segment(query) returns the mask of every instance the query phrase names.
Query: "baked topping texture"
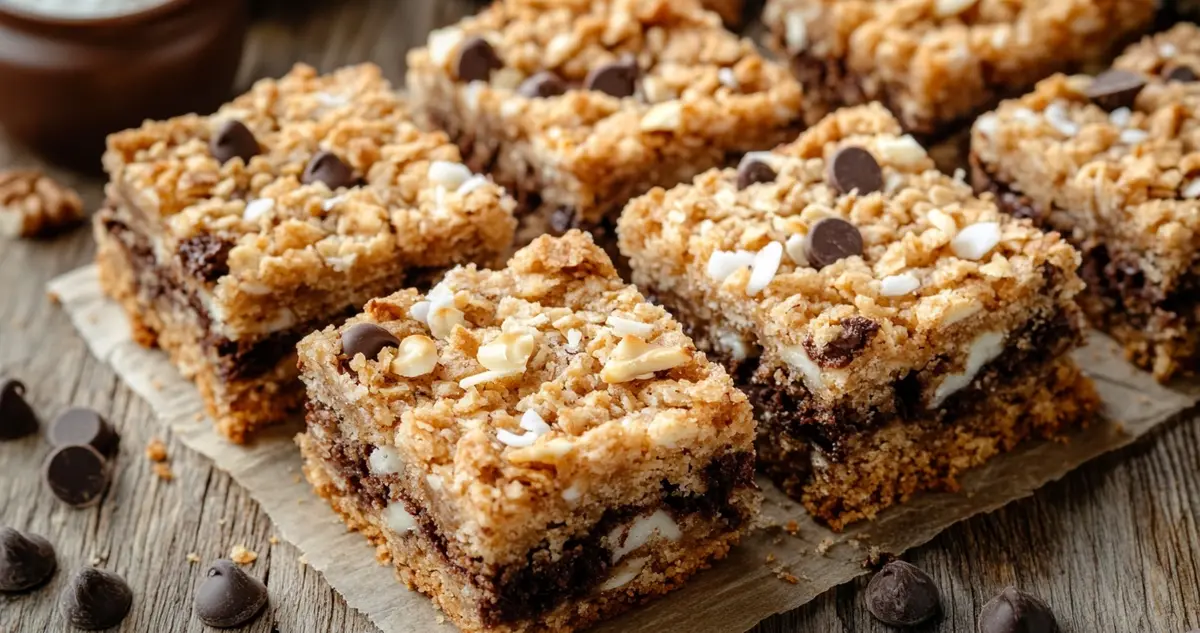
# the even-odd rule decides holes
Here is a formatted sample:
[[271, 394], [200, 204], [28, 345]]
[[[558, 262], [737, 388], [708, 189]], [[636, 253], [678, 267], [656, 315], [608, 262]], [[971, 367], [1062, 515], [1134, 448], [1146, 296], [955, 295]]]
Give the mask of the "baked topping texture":
[[[504, 270], [488, 271], [469, 266], [453, 270], [425, 296], [409, 289], [371, 302], [344, 326], [311, 334], [299, 346], [301, 372], [314, 405], [334, 410], [341, 421], [338, 435], [369, 446], [381, 461], [386, 454], [411, 502], [429, 512], [440, 533], [483, 564], [512, 564], [545, 539], [572, 539], [614, 507], [652, 507], [662, 502], [664, 480], [681, 493], [702, 495], [708, 487], [703, 472], [713, 461], [752, 452], [755, 426], [748, 402], [722, 368], [708, 361], [665, 310], [647, 302], [637, 290], [621, 281], [607, 256], [583, 233], [572, 231], [562, 238], [541, 237], [517, 253]], [[352, 328], [382, 327], [397, 343], [378, 346], [377, 356], [345, 355], [343, 342]]]
[[977, 121], [972, 132], [972, 160], [977, 187], [997, 191], [1012, 210], [1062, 232], [1084, 251], [1092, 298], [1083, 304], [1094, 322], [1111, 330], [1128, 346], [1129, 353], [1162, 380], [1190, 365], [1194, 370], [1198, 346], [1193, 332], [1197, 321], [1195, 290], [1200, 287], [1200, 119], [1200, 84], [1193, 79], [1200, 70], [1200, 29], [1191, 24], [1182, 24], [1134, 45], [1112, 64], [1132, 86], [1120, 93], [1097, 94], [1113, 83], [1111, 73], [1097, 77], [1056, 75], [1041, 82], [1031, 94], [1007, 102]]
[[[802, 90], [785, 68], [765, 59], [752, 44], [723, 29], [718, 16], [705, 10], [694, 0], [501, 0], [479, 14], [431, 34], [427, 46], [410, 52], [408, 84], [416, 109], [430, 123], [450, 129], [474, 165], [497, 171], [497, 179], [539, 197], [535, 203], [570, 209], [576, 225], [594, 225], [628, 199], [655, 184], [673, 183], [696, 174], [686, 157], [714, 165], [727, 154], [768, 147], [783, 140], [798, 126]], [[524, 90], [526, 81], [541, 73], [553, 73], [555, 89]], [[662, 182], [641, 183], [650, 174]]]
[[1130, 38], [1141, 34], [1151, 25], [1158, 3], [1153, 0], [770, 0], [765, 9], [765, 22], [771, 28], [775, 50], [796, 60], [795, 67], [807, 87], [807, 113], [815, 117], [842, 106], [880, 100], [896, 114], [906, 129], [923, 134], [937, 134], [956, 121], [967, 118], [1001, 98], [1017, 93], [1055, 71], [1070, 71], [1092, 62], [1103, 62]]
[[[620, 251], [631, 259], [634, 281], [704, 324], [720, 354], [736, 361], [755, 360], [755, 382], [779, 385], [823, 407], [849, 406], [863, 412], [892, 399], [895, 385], [911, 373], [920, 373], [924, 403], [936, 407], [1004, 346], [1006, 338], [1034, 314], [1072, 313], [1074, 296], [1084, 287], [1076, 272], [1080, 255], [1056, 234], [1044, 232], [1000, 212], [989, 196], [977, 197], [961, 178], [939, 174], [923, 149], [880, 104], [872, 105], [840, 110], [801, 135], [793, 144], [746, 158], [767, 162], [776, 173], [775, 179], [738, 189], [738, 169], [711, 170], [680, 188], [654, 191], [630, 203], [618, 224]], [[842, 171], [848, 148], [864, 149], [879, 168], [878, 180], [866, 172], [849, 178], [850, 183], [878, 183], [882, 189], [862, 196], [857, 188], [845, 194], [835, 186], [848, 179]], [[855, 228], [862, 244], [853, 242]]]
[[[264, 80], [209, 117], [190, 115], [111, 135], [103, 163], [111, 178], [109, 193], [137, 230], [153, 237], [161, 260], [178, 253], [176, 264], [186, 270], [193, 290], [201, 294], [223, 334], [235, 338], [261, 332], [264, 323], [297, 322], [323, 315], [325, 295], [342, 298], [346, 289], [379, 283], [378, 275], [404, 269], [447, 267], [469, 261], [494, 261], [510, 244], [515, 225], [511, 215], [515, 204], [495, 183], [467, 171], [456, 148], [443, 134], [422, 132], [410, 122], [410, 110], [373, 65], [352, 66], [324, 76], [301, 64], [279, 80]], [[226, 129], [238, 121], [247, 131]]]

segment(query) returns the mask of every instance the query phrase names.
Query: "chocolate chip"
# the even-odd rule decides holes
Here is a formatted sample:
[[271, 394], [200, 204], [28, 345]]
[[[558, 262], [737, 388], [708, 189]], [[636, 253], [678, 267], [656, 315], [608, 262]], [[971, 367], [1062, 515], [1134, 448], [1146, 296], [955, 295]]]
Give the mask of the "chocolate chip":
[[743, 159], [739, 166], [737, 176], [737, 186], [739, 190], [743, 190], [754, 184], [767, 183], [772, 182], [776, 179], [777, 175], [776, 171], [766, 162], [760, 159], [754, 158]]
[[979, 617], [978, 625], [979, 633], [1054, 633], [1059, 630], [1053, 614], [1045, 603], [1036, 597], [1013, 587], [1008, 587], [1000, 594], [984, 605]]
[[521, 83], [517, 90], [521, 96], [532, 99], [539, 98], [547, 98], [562, 95], [567, 91], [568, 87], [565, 81], [556, 74], [548, 71], [542, 71], [530, 77]]
[[1085, 90], [1085, 95], [1099, 106], [1109, 111], [1124, 107], [1132, 107], [1137, 95], [1145, 85], [1144, 77], [1136, 73], [1124, 70], [1110, 69], [1096, 76]]
[[229, 241], [211, 234], [201, 234], [182, 241], [178, 247], [178, 251], [182, 266], [191, 276], [209, 282], [214, 282], [229, 273], [228, 256], [234, 245]]
[[455, 65], [456, 73], [459, 80], [467, 82], [478, 81], [487, 81], [493, 71], [503, 67], [503, 63], [491, 45], [483, 37], [475, 36], [467, 39], [460, 46]]
[[133, 594], [125, 580], [117, 574], [93, 568], [84, 568], [78, 571], [60, 597], [59, 608], [64, 617], [76, 628], [91, 631], [96, 631], [114, 627], [126, 617], [132, 606]]
[[940, 612], [940, 597], [938, 589], [929, 576], [920, 569], [904, 561], [896, 560], [887, 564], [871, 579], [866, 590], [866, 600], [868, 609], [872, 615], [883, 623], [894, 626], [913, 626], [928, 621]]
[[1164, 69], [1164, 78], [1168, 81], [1172, 81], [1184, 83], [1189, 83], [1197, 80], [1197, 74], [1189, 66], [1174, 66]]
[[856, 146], [847, 146], [837, 151], [829, 161], [828, 176], [831, 184], [841, 192], [847, 194], [855, 189], [860, 197], [883, 189], [883, 175], [879, 164], [867, 150]]
[[119, 441], [119, 437], [114, 428], [97, 412], [84, 408], [71, 408], [59, 415], [50, 427], [48, 438], [54, 446], [89, 445], [106, 457], [111, 457], [116, 451]]
[[199, 587], [195, 595], [195, 610], [199, 618], [204, 624], [218, 628], [232, 628], [248, 623], [263, 610], [268, 601], [268, 592], [266, 586], [259, 580], [247, 574], [231, 561], [223, 559], [215, 562], [207, 571], [205, 580]]
[[236, 157], [240, 158], [247, 164], [252, 157], [260, 153], [259, 145], [253, 133], [241, 122], [237, 120], [227, 120], [210, 140], [210, 151], [214, 158], [223, 164]]
[[16, 440], [37, 432], [39, 427], [36, 415], [24, 397], [26, 389], [23, 383], [15, 379], [0, 379], [0, 441]]
[[839, 218], [824, 218], [814, 224], [807, 235], [805, 243], [805, 252], [810, 263], [819, 269], [847, 257], [863, 255], [863, 241], [860, 231], [852, 224]]
[[843, 368], [849, 365], [854, 359], [870, 342], [879, 329], [878, 323], [861, 316], [854, 316], [840, 321], [841, 331], [836, 338], [819, 348], [811, 335], [803, 341], [803, 345], [810, 358], [823, 368]]
[[44, 476], [50, 489], [59, 499], [75, 507], [84, 507], [96, 503], [102, 496], [109, 483], [111, 470], [103, 455], [90, 446], [80, 445], [59, 447], [45, 461]]
[[349, 327], [342, 333], [341, 338], [343, 353], [347, 358], [352, 358], [361, 352], [368, 360], [374, 360], [385, 347], [398, 347], [400, 342], [395, 336], [381, 326], [370, 323], [359, 323]]
[[331, 190], [352, 186], [357, 183], [352, 168], [332, 152], [322, 150], [312, 157], [305, 169], [302, 176], [302, 183], [307, 184], [312, 184], [316, 182], [322, 182]]
[[8, 527], [0, 527], [0, 592], [19, 592], [34, 588], [44, 583], [53, 575], [57, 565], [54, 549], [47, 540], [40, 536], [32, 534], [25, 534]]
[[620, 60], [608, 63], [593, 69], [585, 79], [584, 86], [587, 90], [592, 90], [604, 93], [617, 98], [625, 98], [635, 95], [637, 83], [640, 72], [635, 59], [631, 56], [626, 56]]

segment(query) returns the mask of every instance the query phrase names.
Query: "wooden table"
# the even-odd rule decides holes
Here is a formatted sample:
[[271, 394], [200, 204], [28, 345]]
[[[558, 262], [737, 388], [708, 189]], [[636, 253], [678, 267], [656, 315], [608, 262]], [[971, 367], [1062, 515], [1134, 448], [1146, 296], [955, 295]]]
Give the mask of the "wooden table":
[[[193, 552], [206, 562], [227, 555], [233, 545], [245, 545], [260, 555], [249, 571], [265, 579], [273, 597], [269, 612], [244, 630], [261, 633], [375, 632], [364, 616], [352, 611], [287, 542], [274, 543], [272, 522], [229, 477], [166, 436], [175, 481], [155, 478], [143, 449], [158, 432], [148, 407], [121, 384], [112, 371], [92, 358], [63, 313], [46, 298], [45, 282], [90, 260], [94, 249], [89, 231], [79, 230], [50, 241], [0, 241], [0, 373], [26, 381], [33, 404], [48, 419], [69, 405], [90, 406], [106, 414], [123, 434], [119, 470], [106, 500], [97, 507], [76, 511], [59, 503], [43, 489], [38, 467], [50, 447], [38, 437], [0, 445], [0, 523], [43, 534], [55, 543], [64, 569], [93, 563], [125, 575], [136, 593], [133, 611], [119, 631], [177, 633], [206, 630], [192, 614], [191, 597], [205, 568], [186, 559]], [[1066, 632], [1182, 632], [1200, 626], [1200, 423], [1189, 417], [1132, 449], [1098, 460], [1027, 500], [953, 528], [906, 558], [928, 571], [942, 589], [946, 617], [923, 630], [972, 632], [981, 605], [1011, 583], [1044, 597], [1054, 608]], [[296, 60], [327, 70], [352, 61], [373, 60], [396, 81], [403, 75], [403, 52], [435, 26], [448, 23], [472, 8], [465, 0], [346, 0], [296, 16], [269, 6], [248, 47], [241, 82], [282, 74]], [[762, 632], [889, 631], [870, 617], [863, 606], [864, 581], [837, 588], [802, 609], [772, 618], [755, 630]], [[0, 633], [36, 633], [66, 630], [53, 605], [68, 576], [60, 572], [49, 586], [32, 594], [0, 597]], [[100, 203], [100, 182], [85, 177], [53, 172], [80, 189], [91, 209]], [[17, 148], [0, 143], [0, 168], [36, 163]]]

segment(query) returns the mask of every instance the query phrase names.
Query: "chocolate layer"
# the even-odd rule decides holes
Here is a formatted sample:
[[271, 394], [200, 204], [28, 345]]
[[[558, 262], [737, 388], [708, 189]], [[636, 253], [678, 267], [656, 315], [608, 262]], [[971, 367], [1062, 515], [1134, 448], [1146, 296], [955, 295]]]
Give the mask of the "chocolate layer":
[[489, 626], [535, 618], [569, 599], [586, 594], [604, 581], [611, 565], [611, 553], [602, 540], [616, 527], [636, 517], [663, 507], [676, 518], [697, 513], [707, 520], [718, 520], [730, 531], [736, 530], [751, 518], [732, 499], [733, 492], [754, 487], [754, 454], [746, 452], [721, 455], [704, 469], [707, 488], [704, 494], [688, 494], [669, 482], [663, 481], [662, 505], [653, 507], [628, 506], [609, 510], [587, 533], [567, 542], [560, 554], [554, 555], [547, 541], [529, 552], [525, 564], [494, 568], [464, 554], [445, 538], [428, 512], [400, 489], [398, 476], [379, 477], [369, 472], [368, 461], [374, 447], [342, 439], [337, 415], [326, 407], [309, 402], [307, 420], [310, 428], [320, 428], [314, 435], [322, 458], [348, 485], [347, 493], [364, 505], [383, 510], [396, 495], [416, 521], [420, 535], [430, 543], [446, 567], [454, 572], [461, 582], [474, 586], [482, 594], [480, 619]]

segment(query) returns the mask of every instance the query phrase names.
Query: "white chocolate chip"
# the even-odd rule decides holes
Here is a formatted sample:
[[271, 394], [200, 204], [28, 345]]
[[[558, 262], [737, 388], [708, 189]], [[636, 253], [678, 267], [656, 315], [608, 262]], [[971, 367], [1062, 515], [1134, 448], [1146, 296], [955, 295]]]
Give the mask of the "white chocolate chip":
[[892, 297], [908, 295], [920, 287], [920, 282], [913, 274], [904, 273], [902, 274], [889, 276], [881, 280], [880, 294], [885, 297]]
[[418, 301], [410, 308], [409, 313], [412, 318], [426, 324], [427, 325], [428, 316], [431, 308], [431, 301]]
[[371, 453], [368, 459], [368, 466], [371, 473], [377, 475], [386, 475], [397, 474], [403, 471], [404, 463], [403, 459], [398, 449], [392, 446], [378, 446]]
[[1040, 122], [1040, 117], [1030, 109], [1024, 106], [1015, 108], [1012, 112], [1013, 117], [1016, 121], [1027, 124], [1034, 124]]
[[732, 68], [724, 67], [718, 70], [718, 81], [724, 86], [733, 90], [739, 89], [740, 85]]
[[610, 384], [622, 383], [652, 375], [656, 372], [667, 370], [683, 365], [690, 360], [690, 355], [680, 346], [665, 347], [652, 345], [637, 337], [626, 335], [618, 344], [609, 357], [600, 374], [601, 379]]
[[977, 0], [935, 0], [934, 5], [934, 13], [939, 17], [949, 17], [958, 15], [975, 5]]
[[608, 579], [598, 587], [598, 591], [607, 591], [620, 588], [628, 584], [638, 577], [649, 561], [649, 557], [636, 557], [626, 560], [614, 568]]
[[463, 36], [462, 32], [455, 28], [445, 28], [432, 31], [428, 39], [428, 50], [432, 63], [441, 66], [445, 66], [451, 61], [451, 55], [457, 47]]
[[647, 113], [642, 117], [640, 126], [643, 131], [675, 131], [681, 129], [683, 118], [682, 101], [672, 100], [653, 105]]
[[721, 282], [742, 268], [751, 266], [755, 259], [755, 253], [743, 250], [733, 251], [725, 251], [717, 250], [712, 253], [708, 262], [706, 270], [709, 277], [716, 281]]
[[487, 344], [480, 346], [477, 355], [477, 359], [487, 370], [506, 372], [524, 372], [527, 362], [532, 355], [536, 346], [536, 341], [533, 335], [526, 332], [517, 332], [513, 331], [501, 334]]
[[345, 200], [345, 195], [338, 195], [340, 196], [335, 196], [322, 201], [321, 205], [323, 211], [328, 212]]
[[463, 390], [482, 384], [505, 378], [516, 376], [523, 372], [515, 371], [488, 370], [459, 380], [459, 385]]
[[996, 222], [980, 222], [964, 228], [951, 240], [950, 246], [953, 253], [960, 258], [975, 261], [980, 260], [998, 244], [1001, 238], [1000, 224]]
[[580, 350], [580, 345], [582, 341], [582, 332], [577, 329], [571, 329], [566, 333], [567, 347], [568, 351], [577, 352]]
[[324, 92], [319, 92], [314, 95], [317, 102], [323, 107], [330, 108], [343, 107], [351, 102], [344, 94], [336, 94]]
[[808, 356], [802, 345], [784, 346], [781, 352], [781, 356], [784, 361], [801, 372], [805, 378], [805, 382], [810, 391], [823, 389], [822, 369]]
[[428, 171], [428, 178], [431, 183], [451, 191], [455, 191], [474, 175], [469, 168], [460, 163], [445, 161], [431, 161]]
[[389, 502], [384, 512], [384, 520], [387, 526], [393, 531], [400, 534], [405, 534], [414, 531], [417, 527], [417, 523], [414, 517], [406, 511], [402, 502], [397, 501]]
[[952, 239], [957, 235], [958, 231], [957, 223], [952, 216], [939, 209], [933, 209], [926, 215], [931, 224], [938, 229], [949, 238]]
[[1169, 43], [1164, 43], [1159, 46], [1159, 55], [1167, 59], [1174, 57], [1178, 52], [1177, 48], [1174, 44], [1167, 42]]
[[243, 217], [246, 221], [255, 222], [264, 215], [272, 210], [275, 205], [275, 200], [268, 198], [260, 198], [247, 202], [243, 213]]
[[1186, 199], [1193, 199], [1200, 198], [1200, 176], [1196, 176], [1187, 181], [1181, 190], [1181, 196]]
[[663, 510], [658, 510], [651, 514], [640, 516], [627, 526], [619, 526], [610, 532], [608, 539], [612, 552], [612, 563], [617, 563], [627, 555], [648, 544], [653, 537], [657, 536], [662, 539], [676, 541], [681, 537], [682, 533], [673, 518]]
[[757, 357], [759, 353], [756, 345], [738, 332], [732, 330], [722, 329], [718, 329], [716, 340], [720, 348], [731, 356], [734, 360], [741, 361], [753, 357]]
[[975, 128], [984, 135], [988, 137], [993, 137], [998, 128], [998, 120], [995, 114], [989, 113], [978, 118], [975, 124]]
[[1146, 131], [1138, 129], [1125, 129], [1120, 134], [1120, 141], [1125, 144], [1130, 145], [1136, 145], [1145, 141], [1149, 138], [1149, 134]]
[[655, 328], [653, 324], [648, 324], [622, 317], [610, 314], [605, 321], [606, 325], [612, 328], [614, 333], [619, 336], [633, 335], [643, 338], [649, 338], [653, 333]]
[[1120, 107], [1113, 110], [1109, 115], [1110, 122], [1115, 126], [1123, 128], [1128, 126], [1130, 124], [1132, 116], [1132, 111], [1127, 107]]
[[772, 241], [765, 246], [755, 255], [752, 265], [752, 271], [746, 287], [746, 293], [751, 296], [756, 295], [768, 286], [774, 278], [782, 261], [783, 245], [778, 242]]
[[897, 167], [910, 168], [915, 168], [922, 165], [927, 155], [925, 149], [910, 135], [905, 135], [894, 139], [882, 138], [877, 141], [876, 146], [878, 150], [886, 160]]
[[1066, 106], [1062, 101], [1055, 101], [1046, 107], [1044, 113], [1047, 121], [1060, 132], [1065, 135], [1071, 137], [1075, 136], [1079, 131], [1079, 125], [1071, 120], [1067, 111]]
[[786, 251], [795, 265], [801, 267], [808, 267], [809, 263], [806, 256], [804, 244], [805, 240], [803, 236], [799, 234], [794, 234], [788, 237], [785, 246]]
[[392, 372], [402, 377], [411, 378], [425, 375], [433, 371], [438, 362], [438, 355], [436, 346], [433, 340], [423, 335], [410, 335], [400, 342], [395, 356], [390, 365]]
[[808, 36], [806, 20], [803, 14], [798, 11], [791, 11], [785, 17], [785, 35], [786, 45], [789, 52], [796, 53], [802, 52], [808, 47]]
[[970, 345], [963, 374], [950, 374], [944, 378], [936, 389], [928, 408], [938, 408], [951, 395], [971, 383], [981, 368], [1001, 354], [1004, 350], [1005, 334], [1001, 332], [987, 332], [978, 336]]
[[428, 314], [428, 323], [431, 333], [439, 339], [443, 339], [447, 338], [456, 326], [465, 324], [465, 314], [453, 306], [432, 306]]

